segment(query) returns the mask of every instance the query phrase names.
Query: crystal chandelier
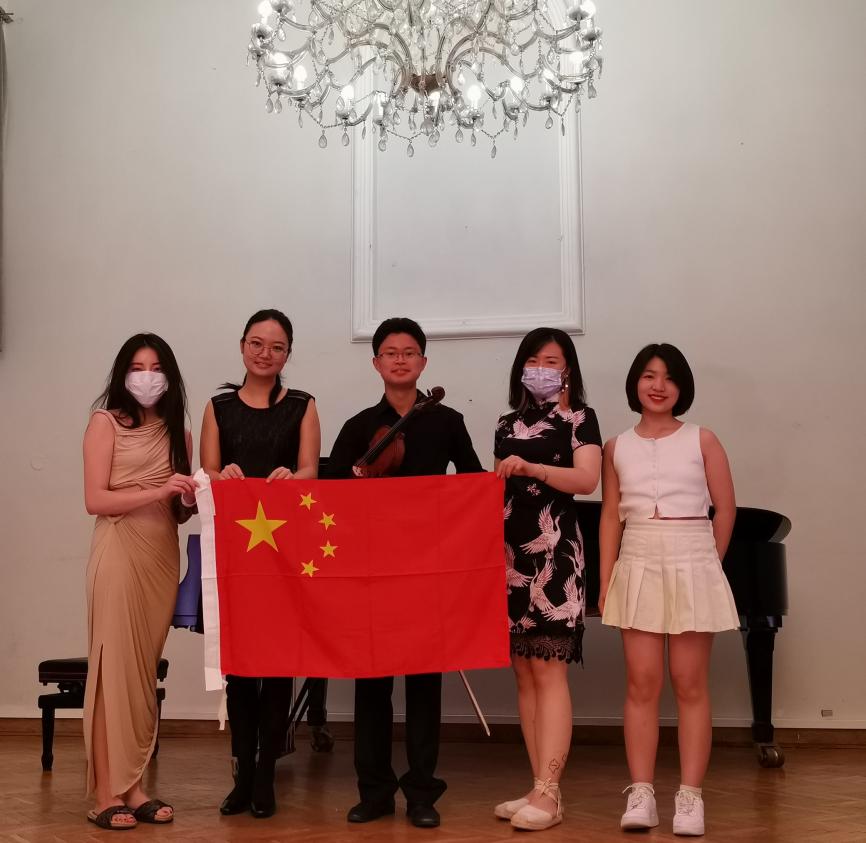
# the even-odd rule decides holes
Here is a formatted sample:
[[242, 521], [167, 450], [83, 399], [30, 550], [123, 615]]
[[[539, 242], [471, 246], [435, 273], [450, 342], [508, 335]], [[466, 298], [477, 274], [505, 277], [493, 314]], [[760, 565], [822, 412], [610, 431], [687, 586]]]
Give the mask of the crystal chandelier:
[[386, 151], [390, 136], [404, 141], [410, 158], [421, 139], [434, 148], [446, 130], [459, 142], [467, 137], [474, 147], [482, 135], [491, 142], [490, 155], [495, 158], [497, 137], [507, 132], [515, 137], [531, 111], [545, 113], [547, 129], [558, 122], [564, 134], [567, 109], [579, 110], [582, 96], [595, 97], [594, 80], [602, 74], [601, 31], [595, 24], [595, 4], [590, 0], [565, 0], [567, 7], [553, 6], [564, 0], [418, 0], [265, 0], [258, 7], [260, 20], [252, 26], [249, 56], [257, 66], [257, 86], [264, 82], [267, 92], [266, 111], [277, 113], [292, 105], [302, 126], [306, 116], [321, 128], [319, 147], [328, 146], [327, 130], [337, 129], [344, 147], [350, 144], [350, 131], [360, 125], [362, 140], [370, 127], [378, 139], [378, 149]]

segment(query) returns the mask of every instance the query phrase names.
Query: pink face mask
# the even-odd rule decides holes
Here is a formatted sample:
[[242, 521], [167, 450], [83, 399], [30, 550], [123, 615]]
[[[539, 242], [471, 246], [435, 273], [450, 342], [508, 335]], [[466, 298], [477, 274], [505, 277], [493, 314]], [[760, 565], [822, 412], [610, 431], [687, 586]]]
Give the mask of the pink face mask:
[[563, 390], [563, 374], [561, 370], [543, 367], [528, 367], [523, 370], [521, 381], [526, 388], [533, 396], [537, 402], [544, 403], [552, 400]]

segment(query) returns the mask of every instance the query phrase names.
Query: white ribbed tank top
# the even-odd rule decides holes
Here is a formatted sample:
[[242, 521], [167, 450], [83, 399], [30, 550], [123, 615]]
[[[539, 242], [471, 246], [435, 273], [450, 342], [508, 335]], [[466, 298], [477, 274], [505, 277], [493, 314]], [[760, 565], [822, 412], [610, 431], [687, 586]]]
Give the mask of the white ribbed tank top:
[[637, 518], [652, 518], [657, 510], [661, 517], [672, 518], [707, 517], [710, 500], [700, 442], [700, 429], [697, 425], [685, 423], [674, 433], [658, 439], [642, 438], [632, 428], [617, 437], [614, 452], [614, 465], [618, 478], [620, 490], [619, 516], [621, 521]]

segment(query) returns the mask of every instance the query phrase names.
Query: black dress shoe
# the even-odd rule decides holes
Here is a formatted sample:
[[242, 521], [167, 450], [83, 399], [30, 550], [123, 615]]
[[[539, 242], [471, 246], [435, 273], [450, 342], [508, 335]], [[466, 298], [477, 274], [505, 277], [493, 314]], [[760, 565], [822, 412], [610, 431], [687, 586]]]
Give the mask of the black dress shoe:
[[434, 828], [440, 826], [440, 816], [438, 812], [432, 805], [414, 804], [407, 805], [407, 816], [413, 825], [420, 828]]
[[361, 801], [349, 810], [347, 817], [347, 821], [353, 823], [367, 823], [388, 815], [393, 815], [395, 812], [395, 805], [393, 801], [382, 803], [376, 803]]

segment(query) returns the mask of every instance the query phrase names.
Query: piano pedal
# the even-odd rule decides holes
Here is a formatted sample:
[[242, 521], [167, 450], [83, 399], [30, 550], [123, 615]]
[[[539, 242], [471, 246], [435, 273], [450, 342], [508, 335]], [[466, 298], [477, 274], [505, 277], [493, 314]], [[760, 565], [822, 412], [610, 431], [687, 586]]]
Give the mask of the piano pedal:
[[758, 755], [758, 760], [761, 767], [768, 768], [779, 768], [784, 765], [785, 757], [781, 749], [777, 744], [767, 743], [758, 743], [754, 745]]

